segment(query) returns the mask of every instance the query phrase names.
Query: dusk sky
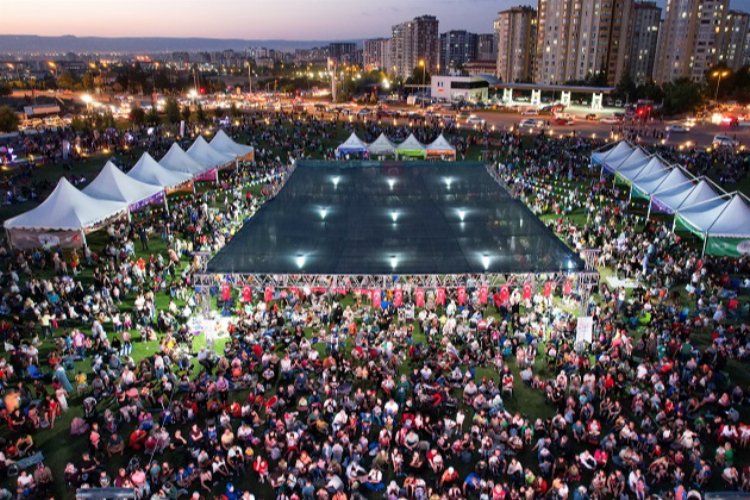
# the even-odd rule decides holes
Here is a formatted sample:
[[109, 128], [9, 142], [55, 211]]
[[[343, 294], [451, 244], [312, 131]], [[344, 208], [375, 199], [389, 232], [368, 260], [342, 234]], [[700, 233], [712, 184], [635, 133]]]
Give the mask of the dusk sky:
[[465, 29], [476, 32], [492, 32], [492, 24], [497, 12], [511, 6], [530, 2], [515, 0], [214, 0], [131, 0], [127, 3], [108, 0], [37, 0], [33, 2], [8, 1], [3, 4], [3, 28], [7, 34], [64, 35], [89, 36], [143, 36], [310, 40], [359, 39], [390, 35], [390, 26], [423, 14], [436, 15], [440, 22], [440, 30]]

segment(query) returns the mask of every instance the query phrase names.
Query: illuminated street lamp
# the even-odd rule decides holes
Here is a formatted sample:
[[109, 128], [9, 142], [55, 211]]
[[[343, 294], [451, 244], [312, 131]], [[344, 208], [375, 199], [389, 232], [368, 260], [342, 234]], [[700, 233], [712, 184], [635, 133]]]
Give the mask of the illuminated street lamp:
[[86, 105], [87, 112], [91, 111], [90, 110], [90, 105], [93, 101], [92, 97], [88, 94], [83, 94], [81, 97], [82, 100]]
[[717, 70], [712, 73], [712, 77], [717, 78], [717, 83], [715, 95], [715, 101], [718, 101], [719, 90], [720, 86], [721, 79], [726, 77], [730, 75], [730, 71], [726, 70], [720, 71]]

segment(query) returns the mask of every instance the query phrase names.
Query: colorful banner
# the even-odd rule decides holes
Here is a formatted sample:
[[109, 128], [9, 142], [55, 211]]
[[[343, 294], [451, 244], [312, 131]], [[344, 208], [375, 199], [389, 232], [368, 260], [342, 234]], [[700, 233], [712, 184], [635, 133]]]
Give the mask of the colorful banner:
[[501, 288], [500, 295], [501, 304], [505, 304], [508, 302], [510, 293], [509, 288], [506, 284]]
[[374, 289], [371, 293], [372, 306], [376, 308], [381, 308], [381, 293], [380, 289]]
[[245, 303], [250, 303], [252, 300], [252, 292], [249, 286], [245, 285], [243, 288], [242, 293], [242, 301]]
[[459, 305], [465, 305], [466, 301], [466, 291], [465, 287], [459, 287], [458, 290], [457, 294], [458, 302]]
[[420, 308], [424, 308], [425, 304], [425, 293], [424, 289], [418, 288], [420, 289], [416, 289], [415, 296], [415, 303], [416, 307]]
[[264, 292], [264, 301], [267, 302], [271, 302], [273, 299], [273, 295], [274, 291], [272, 286], [266, 286]]
[[570, 279], [566, 279], [564, 283], [563, 288], [563, 295], [567, 296], [571, 294], [572, 290], [572, 282]]
[[530, 300], [532, 296], [532, 287], [531, 283], [526, 283], [524, 284], [523, 289], [523, 299], [526, 300]]
[[221, 287], [221, 296], [223, 301], [225, 302], [230, 300], [231, 298], [231, 289], [229, 284], [227, 283], [223, 283]]
[[205, 181], [208, 182], [218, 181], [218, 171], [217, 167], [212, 169], [198, 175], [193, 178], [194, 181], [199, 182]]
[[446, 293], [444, 288], [438, 288], [437, 290], [436, 303], [438, 305], [445, 305]]
[[81, 231], [51, 231], [43, 232], [21, 229], [10, 229], [8, 232], [11, 244], [14, 249], [24, 250], [38, 248], [78, 248], [82, 247], [84, 243]]
[[744, 238], [731, 238], [709, 237], [706, 246], [706, 254], [716, 256], [742, 257], [750, 254], [750, 239]]
[[394, 297], [393, 301], [395, 307], [400, 307], [403, 305], [403, 290], [401, 289], [396, 289], [394, 292]]
[[544, 297], [548, 298], [552, 294], [553, 286], [552, 282], [548, 281], [547, 280], [544, 285], [543, 291]]
[[194, 184], [192, 179], [176, 186], [165, 188], [165, 191], [167, 195], [179, 192], [194, 192]]
[[164, 204], [165, 191], [160, 192], [155, 194], [150, 197], [145, 199], [129, 205], [128, 208], [129, 212], [133, 213], [142, 209], [149, 205], [156, 204]]
[[482, 285], [479, 290], [479, 303], [483, 305], [487, 304], [489, 291], [487, 285]]

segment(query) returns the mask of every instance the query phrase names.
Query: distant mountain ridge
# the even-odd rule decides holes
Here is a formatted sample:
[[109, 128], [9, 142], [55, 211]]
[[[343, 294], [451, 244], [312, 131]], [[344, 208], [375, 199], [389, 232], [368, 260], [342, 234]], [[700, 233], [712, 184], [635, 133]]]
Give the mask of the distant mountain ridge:
[[0, 53], [19, 54], [64, 52], [87, 53], [149, 53], [183, 51], [193, 52], [198, 51], [244, 50], [250, 47], [265, 47], [271, 49], [288, 51], [296, 49], [306, 49], [323, 46], [336, 41], [354, 41], [361, 46], [361, 40], [313, 40], [309, 41], [277, 40], [224, 39], [193, 37], [88, 37], [71, 36], [5, 35], [0, 35]]

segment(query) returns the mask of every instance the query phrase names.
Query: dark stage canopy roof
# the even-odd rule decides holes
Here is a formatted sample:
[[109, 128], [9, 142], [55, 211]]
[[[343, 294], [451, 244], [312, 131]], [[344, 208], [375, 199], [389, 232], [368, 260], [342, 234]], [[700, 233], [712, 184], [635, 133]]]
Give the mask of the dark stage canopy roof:
[[233, 238], [207, 265], [207, 274], [381, 275], [576, 272], [584, 270], [584, 262], [518, 200], [514, 200], [490, 175], [483, 164], [472, 162], [344, 162], [299, 161], [296, 169], [276, 197], [264, 204]]

